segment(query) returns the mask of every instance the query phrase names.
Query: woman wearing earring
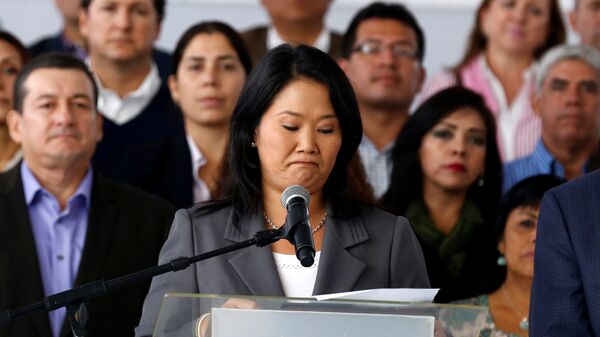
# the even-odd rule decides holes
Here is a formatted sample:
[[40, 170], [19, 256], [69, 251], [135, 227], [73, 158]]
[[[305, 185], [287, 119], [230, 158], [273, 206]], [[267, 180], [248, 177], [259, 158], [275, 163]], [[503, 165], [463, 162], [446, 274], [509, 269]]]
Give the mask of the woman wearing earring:
[[311, 295], [377, 288], [429, 288], [423, 256], [413, 232], [405, 218], [392, 215], [369, 205], [370, 190], [365, 190], [365, 177], [350, 171], [362, 134], [362, 126], [356, 100], [350, 83], [335, 61], [328, 55], [312, 47], [283, 45], [271, 50], [252, 72], [233, 112], [227, 153], [228, 165], [224, 198], [177, 212], [168, 238], [160, 253], [159, 263], [164, 263], [180, 256], [190, 256], [222, 247], [251, 238], [256, 232], [284, 225], [287, 212], [281, 203], [282, 192], [291, 185], [302, 185], [310, 195], [308, 210], [316, 252], [314, 265], [304, 268], [296, 258], [294, 245], [283, 240], [262, 248], [252, 247], [200, 262], [185, 270], [155, 277], [145, 302], [140, 324], [135, 336], [151, 336], [162, 298], [166, 292], [204, 293], [306, 297]]
[[425, 83], [421, 92], [422, 101], [441, 89], [454, 85], [462, 85], [482, 95], [487, 105], [494, 114], [498, 129], [497, 140], [500, 153], [504, 163], [527, 155], [532, 152], [540, 136], [541, 128], [540, 119], [531, 108], [529, 100], [534, 85], [536, 73], [536, 61], [548, 50], [554, 46], [565, 42], [566, 33], [558, 0], [482, 0], [477, 12], [464, 55], [457, 65], [433, 77]]
[[537, 222], [540, 202], [544, 193], [550, 189], [563, 183], [564, 179], [549, 175], [538, 175], [526, 179], [515, 185], [503, 198], [500, 204], [498, 219], [495, 232], [498, 239], [496, 246], [500, 255], [497, 262], [504, 272], [500, 275], [501, 284], [497, 289], [487, 294], [460, 301], [456, 303], [488, 306], [490, 312], [485, 327], [481, 332], [480, 336], [508, 337], [527, 336], [529, 323], [528, 317], [530, 298], [534, 267], [534, 254]]
[[430, 98], [411, 116], [397, 139], [393, 154], [393, 164], [391, 184], [383, 199], [385, 209], [408, 218], [418, 238], [425, 257], [430, 282], [433, 288], [441, 288], [435, 300], [442, 303], [473, 296], [486, 291], [487, 268], [496, 255], [491, 231], [497, 203], [501, 193], [501, 165], [495, 141], [495, 123], [481, 96], [463, 87], [452, 87], [441, 91]]

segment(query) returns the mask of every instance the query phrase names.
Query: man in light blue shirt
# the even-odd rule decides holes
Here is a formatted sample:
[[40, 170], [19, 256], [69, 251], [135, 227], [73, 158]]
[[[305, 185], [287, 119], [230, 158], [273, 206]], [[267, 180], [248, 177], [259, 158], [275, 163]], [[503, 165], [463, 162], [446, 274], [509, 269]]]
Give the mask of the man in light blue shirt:
[[[0, 177], [0, 252], [10, 257], [7, 264], [0, 263], [0, 287], [7, 292], [0, 293], [0, 310], [12, 309], [38, 301], [45, 297], [99, 279], [109, 279], [139, 270], [155, 264], [173, 213], [169, 205], [134, 189], [114, 183], [96, 174], [90, 164], [97, 143], [102, 137], [102, 118], [96, 110], [98, 91], [92, 74], [81, 60], [65, 54], [48, 54], [32, 61], [24, 67], [15, 82], [14, 109], [8, 113], [7, 120], [11, 137], [22, 146], [23, 160], [20, 165]], [[145, 283], [117, 294], [93, 301], [90, 308], [93, 321], [87, 336], [130, 336], [141, 312], [141, 305], [149, 285]], [[71, 329], [65, 324], [66, 312], [62, 307], [46, 315], [0, 327], [0, 336], [67, 336]]]
[[[51, 193], [43, 187], [28, 167], [29, 163], [24, 160], [21, 164], [21, 175], [25, 197], [32, 228], [43, 285], [44, 293], [48, 295], [67, 290], [73, 287], [79, 266], [85, 240], [90, 204], [92, 177], [92, 171], [90, 167], [74, 193], [67, 201], [64, 207], [60, 205], [60, 201]], [[49, 312], [54, 337], [58, 336], [65, 317], [65, 308]]]
[[600, 53], [594, 49], [583, 45], [562, 45], [552, 49], [545, 54], [540, 63], [535, 93], [532, 99], [532, 106], [542, 120], [542, 136], [531, 155], [506, 164], [504, 170], [504, 192], [518, 182], [530, 176], [541, 174], [553, 174], [566, 179], [571, 179], [587, 172], [587, 162], [598, 149], [598, 139], [600, 132]]

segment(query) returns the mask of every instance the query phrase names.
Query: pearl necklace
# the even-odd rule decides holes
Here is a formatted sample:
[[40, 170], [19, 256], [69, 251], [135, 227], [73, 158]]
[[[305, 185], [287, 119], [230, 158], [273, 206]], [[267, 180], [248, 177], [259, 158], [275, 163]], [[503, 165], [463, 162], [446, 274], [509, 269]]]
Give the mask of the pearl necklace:
[[513, 301], [511, 297], [509, 296], [508, 292], [504, 286], [503, 284], [502, 286], [502, 290], [505, 296], [513, 310], [519, 317], [523, 317], [519, 323], [519, 328], [523, 331], [528, 331], [529, 327], [529, 325], [528, 316], [522, 314], [518, 309], [516, 305]]
[[[327, 212], [325, 212], [318, 225], [313, 229], [312, 228], [312, 233], [313, 235], [320, 229], [324, 226], [326, 222]], [[267, 213], [263, 213], [263, 216], [266, 223], [271, 229], [278, 229], [278, 227], [274, 225], [270, 218], [265, 214]]]

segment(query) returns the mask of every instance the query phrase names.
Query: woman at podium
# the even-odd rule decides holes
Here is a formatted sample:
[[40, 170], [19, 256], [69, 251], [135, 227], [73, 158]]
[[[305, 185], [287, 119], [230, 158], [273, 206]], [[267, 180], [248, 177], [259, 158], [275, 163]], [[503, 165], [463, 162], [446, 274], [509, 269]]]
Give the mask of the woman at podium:
[[200, 262], [184, 270], [155, 277], [144, 305], [143, 312], [136, 336], [151, 336], [164, 293], [172, 292], [307, 297], [311, 295], [377, 288], [429, 288], [429, 283], [422, 252], [407, 220], [370, 206], [372, 197], [356, 154], [362, 135], [361, 120], [352, 87], [342, 71], [330, 56], [312, 47], [283, 45], [271, 50], [250, 75], [232, 115], [223, 198], [177, 212], [168, 238], [160, 253], [159, 263], [164, 263], [180, 256], [190, 256], [206, 252], [249, 239], [258, 231], [280, 227], [286, 220], [287, 210], [281, 204], [281, 193], [291, 185], [299, 185], [308, 191], [310, 200], [307, 205], [316, 254], [312, 266], [304, 267], [295, 259], [295, 246], [283, 240], [262, 248], [251, 247]]

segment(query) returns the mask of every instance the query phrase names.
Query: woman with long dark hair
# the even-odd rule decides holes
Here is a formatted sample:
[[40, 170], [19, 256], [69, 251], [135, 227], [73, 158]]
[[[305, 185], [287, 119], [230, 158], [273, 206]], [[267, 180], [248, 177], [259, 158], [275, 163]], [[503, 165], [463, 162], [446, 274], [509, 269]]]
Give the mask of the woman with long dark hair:
[[436, 302], [446, 302], [475, 295], [484, 290], [486, 262], [494, 259], [495, 249], [492, 239], [492, 223], [501, 191], [501, 164], [495, 140], [495, 123], [492, 115], [481, 96], [465, 88], [452, 87], [439, 92], [423, 103], [409, 119], [397, 139], [393, 154], [393, 166], [390, 187], [383, 199], [384, 207], [393, 213], [406, 216], [414, 229], [423, 250], [432, 287], [441, 288], [436, 298]]
[[249, 77], [233, 113], [228, 150], [228, 183], [223, 199], [178, 212], [160, 256], [160, 264], [182, 255], [194, 255], [250, 238], [258, 231], [281, 226], [285, 222], [286, 210], [281, 204], [281, 193], [290, 185], [301, 185], [311, 194], [308, 208], [316, 255], [312, 267], [303, 268], [296, 259], [294, 245], [282, 240], [270, 246], [235, 252], [203, 261], [183, 271], [156, 277], [153, 281], [136, 334], [140, 336], [150, 335], [157, 316], [160, 302], [166, 292], [208, 293], [305, 297], [318, 294], [376, 288], [429, 287], [421, 250], [406, 220], [368, 206], [370, 191], [364, 189], [364, 175], [349, 174], [362, 134], [360, 116], [351, 85], [335, 61], [326, 54], [312, 47], [283, 45], [270, 51]]
[[162, 142], [140, 146], [128, 151], [123, 161], [122, 180], [156, 194], [180, 208], [189, 207], [198, 202], [209, 200], [217, 194], [221, 183], [222, 164], [228, 140], [230, 118], [242, 88], [251, 69], [251, 58], [240, 35], [229, 25], [216, 21], [206, 21], [191, 26], [181, 37], [176, 46], [172, 59], [174, 73], [169, 76], [168, 85], [173, 100], [182, 112], [185, 134]]

